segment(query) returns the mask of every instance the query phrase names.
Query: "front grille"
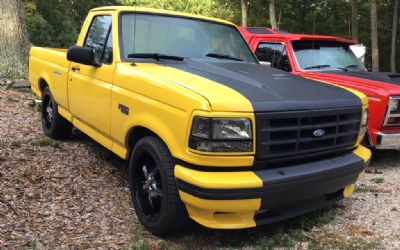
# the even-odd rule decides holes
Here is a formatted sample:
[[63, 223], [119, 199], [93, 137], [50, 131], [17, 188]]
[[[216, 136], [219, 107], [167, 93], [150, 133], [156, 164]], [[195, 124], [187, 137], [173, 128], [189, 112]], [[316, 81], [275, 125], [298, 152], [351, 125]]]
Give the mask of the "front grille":
[[331, 154], [338, 151], [355, 146], [359, 134], [362, 112], [361, 108], [352, 108], [350, 109], [304, 111], [269, 113], [256, 113], [257, 142], [256, 155], [258, 160], [286, 158], [290, 158], [296, 156], [308, 155], [313, 158], [313, 153], [317, 153], [320, 155], [324, 152]]

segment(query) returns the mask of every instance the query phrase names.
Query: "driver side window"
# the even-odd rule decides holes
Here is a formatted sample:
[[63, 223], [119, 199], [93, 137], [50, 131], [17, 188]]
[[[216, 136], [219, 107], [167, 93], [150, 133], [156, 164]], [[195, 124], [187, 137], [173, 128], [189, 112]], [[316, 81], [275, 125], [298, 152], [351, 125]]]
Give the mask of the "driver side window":
[[95, 62], [99, 64], [102, 63], [111, 64], [112, 60], [112, 49], [111, 26], [111, 16], [95, 16], [92, 22], [87, 35], [84, 45], [86, 47], [92, 48], [94, 52], [95, 58]]
[[262, 61], [269, 62], [271, 63], [271, 67], [279, 69], [290, 72], [291, 70], [290, 62], [289, 62], [288, 58], [284, 44], [280, 43], [270, 42], [263, 42], [258, 45], [258, 46], [255, 53], [259, 60]]

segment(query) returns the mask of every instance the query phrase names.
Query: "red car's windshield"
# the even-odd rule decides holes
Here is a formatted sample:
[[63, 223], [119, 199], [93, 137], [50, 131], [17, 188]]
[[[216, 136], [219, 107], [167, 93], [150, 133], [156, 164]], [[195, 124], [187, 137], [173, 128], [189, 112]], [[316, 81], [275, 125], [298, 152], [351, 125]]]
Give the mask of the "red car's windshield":
[[318, 41], [306, 40], [308, 41], [301, 40], [303, 41], [296, 41], [292, 43], [295, 55], [299, 66], [301, 70], [315, 70], [319, 71], [340, 70], [344, 70], [367, 71], [363, 65], [360, 60], [356, 57], [347, 44], [340, 43], [334, 42]]

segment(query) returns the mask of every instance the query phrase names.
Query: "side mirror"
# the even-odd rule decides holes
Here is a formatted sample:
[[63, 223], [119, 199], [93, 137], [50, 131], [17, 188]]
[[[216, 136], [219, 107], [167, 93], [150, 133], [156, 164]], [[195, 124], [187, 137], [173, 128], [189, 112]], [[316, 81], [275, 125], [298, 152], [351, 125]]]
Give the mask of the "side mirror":
[[99, 64], [95, 62], [95, 59], [94, 52], [92, 48], [77, 46], [73, 46], [68, 49], [67, 56], [67, 60], [73, 62], [91, 66], [99, 67], [100, 65]]
[[265, 66], [268, 67], [272, 67], [272, 63], [267, 61], [260, 61], [260, 64]]

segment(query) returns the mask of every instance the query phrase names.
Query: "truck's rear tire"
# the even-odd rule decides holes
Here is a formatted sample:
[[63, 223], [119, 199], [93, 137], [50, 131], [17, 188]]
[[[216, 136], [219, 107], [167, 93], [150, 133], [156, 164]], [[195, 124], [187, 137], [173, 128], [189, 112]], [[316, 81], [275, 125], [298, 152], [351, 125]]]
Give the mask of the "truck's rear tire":
[[164, 143], [158, 138], [154, 136], [149, 136], [140, 140], [133, 149], [130, 160], [129, 169], [129, 179], [132, 201], [138, 218], [147, 230], [156, 235], [164, 235], [181, 230], [189, 221], [186, 209], [180, 199], [174, 175], [174, 162], [170, 152]]
[[42, 116], [42, 127], [45, 135], [51, 138], [60, 140], [69, 138], [71, 134], [73, 125], [58, 113], [58, 106], [53, 97], [48, 87], [45, 87], [42, 93], [42, 108], [41, 112]]

